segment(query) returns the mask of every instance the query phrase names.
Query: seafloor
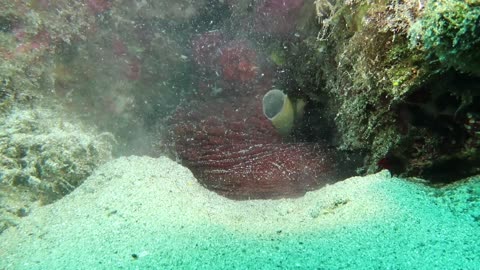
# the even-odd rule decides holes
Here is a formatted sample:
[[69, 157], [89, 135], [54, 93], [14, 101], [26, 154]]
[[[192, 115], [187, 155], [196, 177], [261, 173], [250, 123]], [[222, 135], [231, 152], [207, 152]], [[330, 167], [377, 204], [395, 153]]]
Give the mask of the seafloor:
[[0, 235], [0, 269], [479, 269], [480, 263], [480, 232], [478, 208], [472, 201], [479, 189], [479, 178], [474, 178], [458, 187], [452, 186], [441, 189], [432, 189], [421, 184], [391, 177], [387, 171], [364, 177], [354, 177], [313, 192], [297, 199], [237, 201], [229, 200], [201, 187], [187, 169], [166, 158], [132, 157], [116, 159], [102, 166], [78, 188], [70, 194], [50, 205], [36, 209], [17, 226], [11, 228]]

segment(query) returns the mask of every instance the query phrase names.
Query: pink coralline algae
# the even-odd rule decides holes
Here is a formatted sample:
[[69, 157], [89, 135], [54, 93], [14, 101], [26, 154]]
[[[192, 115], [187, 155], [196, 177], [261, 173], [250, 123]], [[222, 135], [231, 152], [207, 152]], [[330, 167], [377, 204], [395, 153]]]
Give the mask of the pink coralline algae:
[[211, 31], [201, 34], [193, 39], [192, 44], [193, 57], [199, 72], [206, 74], [210, 73], [220, 75], [222, 80], [232, 83], [245, 83], [254, 81], [256, 77], [258, 69], [258, 60], [257, 53], [247, 40], [235, 40], [227, 42], [223, 35], [220, 31]]
[[222, 98], [206, 102], [196, 101], [180, 107], [172, 118], [171, 135], [176, 153], [184, 165], [190, 169], [198, 180], [207, 188], [229, 198], [236, 199], [258, 199], [302, 196], [306, 192], [324, 185], [328, 180], [333, 171], [332, 154], [319, 144], [295, 143], [285, 143], [270, 122], [263, 114], [261, 107], [261, 95], [252, 97]]
[[257, 5], [255, 12], [254, 25], [255, 23], [255, 31], [264, 34], [289, 34], [294, 30], [299, 16], [299, 13], [304, 4], [304, 0], [264, 0]]
[[16, 38], [19, 43], [20, 44], [16, 47], [14, 55], [16, 56], [20, 55], [34, 51], [40, 51], [45, 50], [49, 48], [52, 42], [50, 35], [47, 31], [41, 31], [29, 40], [28, 35], [20, 30], [14, 32]]
[[227, 81], [231, 82], [246, 83], [251, 82], [255, 80], [258, 74], [258, 69], [259, 71], [257, 56], [256, 52], [245, 43], [247, 42], [237, 41], [233, 41], [223, 48], [221, 52], [220, 60], [219, 60], [222, 72], [223, 78]]

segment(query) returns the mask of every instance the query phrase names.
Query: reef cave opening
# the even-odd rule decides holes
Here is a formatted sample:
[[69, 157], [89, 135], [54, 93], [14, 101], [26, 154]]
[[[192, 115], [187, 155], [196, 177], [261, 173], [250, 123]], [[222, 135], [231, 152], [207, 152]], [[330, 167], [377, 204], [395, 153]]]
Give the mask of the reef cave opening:
[[427, 82], [406, 96], [394, 109], [397, 116], [397, 123], [403, 127], [404, 137], [401, 146], [390, 152], [390, 160], [397, 168], [396, 173], [425, 178], [435, 184], [449, 183], [480, 173], [480, 153], [477, 148], [480, 144], [480, 78], [450, 70], [434, 76]]

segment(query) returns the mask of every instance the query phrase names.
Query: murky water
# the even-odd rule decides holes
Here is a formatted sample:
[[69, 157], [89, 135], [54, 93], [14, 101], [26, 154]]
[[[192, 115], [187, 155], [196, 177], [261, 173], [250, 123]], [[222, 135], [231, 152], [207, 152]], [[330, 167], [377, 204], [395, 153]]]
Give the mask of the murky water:
[[480, 235], [480, 136], [480, 64], [478, 22], [480, 11], [479, 3], [458, 0], [426, 1], [239, 0], [164, 0], [160, 1], [88, 0], [54, 0], [12, 1], [0, 0], [0, 237], [0, 269], [113, 269], [117, 268], [190, 269], [368, 269], [372, 268], [417, 269], [476, 269], [480, 263], [476, 241]]

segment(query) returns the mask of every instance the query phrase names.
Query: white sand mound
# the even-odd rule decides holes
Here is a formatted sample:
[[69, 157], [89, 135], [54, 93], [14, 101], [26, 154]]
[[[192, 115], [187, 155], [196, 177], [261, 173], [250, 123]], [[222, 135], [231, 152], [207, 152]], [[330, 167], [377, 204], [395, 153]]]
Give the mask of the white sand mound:
[[115, 160], [102, 166], [75, 191], [54, 204], [36, 209], [18, 227], [9, 229], [0, 236], [0, 269], [316, 269], [364, 268], [391, 269], [475, 269], [480, 265], [479, 225], [466, 216], [450, 210], [451, 206], [434, 197], [437, 192], [421, 185], [390, 177], [387, 171], [366, 177], [355, 177], [326, 187], [298, 199], [234, 201], [222, 197], [201, 187], [188, 170], [166, 158], [128, 157]]

